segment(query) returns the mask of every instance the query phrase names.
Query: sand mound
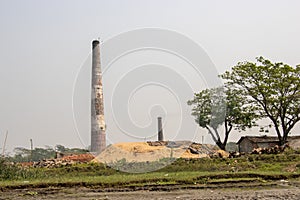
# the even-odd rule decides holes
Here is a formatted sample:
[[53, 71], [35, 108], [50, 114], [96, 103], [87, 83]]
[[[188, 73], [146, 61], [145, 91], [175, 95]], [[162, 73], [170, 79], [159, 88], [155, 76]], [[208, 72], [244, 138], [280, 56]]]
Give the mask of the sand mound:
[[200, 158], [209, 157], [209, 155], [207, 154], [195, 154], [190, 152], [192, 151], [189, 150], [187, 150], [179, 157], [184, 158]]
[[197, 158], [208, 157], [209, 152], [215, 151], [213, 145], [203, 145], [194, 143], [187, 141], [175, 141], [177, 142], [172, 141], [172, 142], [159, 143], [155, 142], [137, 142], [119, 143], [111, 145], [104, 150], [100, 155], [96, 156], [95, 161], [109, 164], [110, 163], [114, 163], [124, 159], [128, 162], [147, 162], [157, 161], [164, 158]]
[[135, 153], [148, 153], [163, 149], [165, 147], [163, 146], [151, 146], [146, 142], [129, 142], [127, 143], [120, 143], [114, 144], [114, 147], [119, 148], [122, 150]]

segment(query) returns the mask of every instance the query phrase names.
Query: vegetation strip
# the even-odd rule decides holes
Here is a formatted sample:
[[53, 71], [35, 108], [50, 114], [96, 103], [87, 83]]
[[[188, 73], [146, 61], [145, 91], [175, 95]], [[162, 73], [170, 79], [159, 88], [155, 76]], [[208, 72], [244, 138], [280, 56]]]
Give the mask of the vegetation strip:
[[68, 166], [62, 166], [54, 168], [44, 168], [22, 167], [0, 159], [0, 190], [36, 188], [59, 188], [82, 187], [101, 190], [114, 190], [118, 189], [123, 190], [170, 190], [171, 187], [178, 188], [187, 188], [194, 187], [198, 188], [215, 187], [248, 187], [252, 184], [263, 186], [270, 184], [287, 184], [286, 181], [300, 180], [300, 150], [297, 151], [286, 151], [282, 153], [274, 155], [247, 155], [237, 158], [230, 158], [226, 159], [218, 158], [186, 159], [179, 159], [166, 167], [154, 172], [135, 174], [124, 173], [98, 163], [75, 164]]
[[[139, 183], [142, 186], [152, 187], [172, 185], [179, 185], [202, 184], [207, 184], [234, 183], [242, 183], [255, 181], [259, 182], [261, 178], [261, 180], [275, 180], [290, 179], [299, 178], [300, 174], [289, 174], [285, 175], [279, 174], [274, 175], [268, 174], [244, 173], [231, 173], [227, 174], [203, 175], [192, 178], [185, 179], [181, 177], [165, 178], [160, 177], [156, 178], [148, 178], [142, 177], [136, 180], [130, 180], [130, 177], [128, 180], [120, 181], [107, 182], [99, 180], [92, 182], [88, 179], [86, 182], [83, 176], [81, 181], [70, 181], [54, 182], [54, 180], [49, 182], [44, 182], [42, 179], [40, 182], [32, 183], [23, 183], [21, 182], [9, 183], [6, 185], [1, 185], [0, 190], [9, 189], [39, 188], [56, 187], [100, 187], [104, 188], [117, 187], [139, 187]], [[126, 179], [126, 176], [123, 177]], [[130, 176], [129, 174], [127, 178]]]

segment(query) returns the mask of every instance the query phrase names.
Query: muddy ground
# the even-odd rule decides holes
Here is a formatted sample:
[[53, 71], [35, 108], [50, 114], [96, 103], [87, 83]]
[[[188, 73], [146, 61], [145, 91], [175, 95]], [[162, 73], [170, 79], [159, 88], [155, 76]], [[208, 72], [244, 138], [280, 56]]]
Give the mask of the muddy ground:
[[91, 188], [83, 187], [61, 187], [33, 188], [11, 189], [3, 189], [0, 193], [0, 200], [5, 199], [23, 200], [32, 199], [40, 199], [42, 200], [47, 199], [64, 200], [69, 199], [73, 200], [77, 199], [84, 200], [117, 200], [126, 199], [131, 200], [135, 199], [142, 200], [154, 199], [159, 200], [168, 199], [172, 200], [181, 199], [217, 200], [238, 199], [265, 200], [281, 200], [300, 200], [300, 182], [282, 182], [278, 181], [264, 185], [253, 183], [255, 184], [239, 185], [235, 184], [219, 185], [199, 185], [159, 186], [146, 186], [138, 187], [116, 188], [99, 188], [95, 187]]

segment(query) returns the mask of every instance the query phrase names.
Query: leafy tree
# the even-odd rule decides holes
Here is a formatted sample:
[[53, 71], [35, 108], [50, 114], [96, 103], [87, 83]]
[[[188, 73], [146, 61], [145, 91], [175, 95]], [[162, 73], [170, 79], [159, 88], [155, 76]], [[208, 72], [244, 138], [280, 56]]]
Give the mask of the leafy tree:
[[21, 147], [16, 147], [14, 150], [15, 154], [14, 156], [10, 158], [10, 160], [16, 162], [20, 162], [37, 161], [45, 159], [55, 158], [56, 152], [57, 151], [58, 151], [65, 154], [83, 154], [88, 152], [87, 150], [78, 148], [69, 148], [65, 147], [62, 145], [56, 145], [54, 150], [52, 147], [48, 146], [47, 146], [44, 148], [35, 148], [32, 150]]
[[79, 148], [69, 148], [65, 147], [62, 145], [56, 145], [55, 147], [56, 151], [66, 154], [84, 154], [88, 152], [88, 150]]
[[262, 57], [258, 57], [256, 63], [248, 62], [241, 62], [232, 68], [231, 72], [227, 71], [221, 75], [222, 78], [228, 81], [228, 85], [233, 88], [242, 90], [249, 103], [251, 103], [257, 107], [262, 118], [269, 118], [276, 131], [279, 140], [281, 145], [285, 144], [288, 136], [294, 126], [300, 119], [300, 65], [296, 66], [295, 68], [283, 63], [274, 63]]
[[12, 161], [19, 162], [25, 162], [30, 161], [30, 157], [31, 153], [30, 150], [22, 147], [18, 147], [14, 148], [14, 150], [15, 154], [13, 159], [12, 160]]
[[35, 148], [32, 152], [32, 161], [37, 161], [45, 159], [54, 158], [56, 153], [55, 152], [51, 147], [46, 147], [48, 148]]
[[36, 148], [32, 150], [21, 147], [18, 147], [14, 149], [15, 155], [13, 161], [19, 162], [36, 161], [42, 160], [45, 159], [54, 158], [55, 154], [55, 152], [51, 147], [41, 148]]
[[88, 150], [79, 148], [71, 148], [67, 149], [66, 153], [73, 154], [84, 154], [90, 152]]
[[[192, 110], [192, 114], [195, 118], [196, 123], [202, 128], [206, 128], [211, 135], [216, 144], [224, 151], [230, 133], [233, 129], [240, 130], [245, 130], [247, 127], [250, 128], [255, 125], [254, 120], [257, 116], [255, 114], [255, 107], [251, 105], [246, 104], [245, 99], [240, 95], [240, 91], [227, 88], [218, 87], [218, 88], [206, 89], [194, 94], [194, 98], [187, 103], [193, 106]], [[224, 138], [222, 142], [220, 135], [219, 129], [222, 125], [224, 128]]]
[[66, 149], [63, 145], [59, 145], [59, 144], [55, 146], [56, 151], [61, 152], [62, 152], [62, 153], [66, 151]]

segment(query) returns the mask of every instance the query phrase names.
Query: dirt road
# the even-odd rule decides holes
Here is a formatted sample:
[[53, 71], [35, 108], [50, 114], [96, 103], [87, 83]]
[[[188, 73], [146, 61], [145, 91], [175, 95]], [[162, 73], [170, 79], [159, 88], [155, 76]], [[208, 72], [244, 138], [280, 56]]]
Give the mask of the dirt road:
[[300, 200], [300, 188], [294, 186], [292, 187], [260, 188], [262, 189], [254, 188], [232, 188], [194, 189], [180, 189], [164, 191], [154, 191], [144, 190], [134, 191], [128, 190], [116, 191], [102, 190], [82, 187], [74, 188], [46, 188], [24, 189], [20, 189], [8, 190], [0, 192], [0, 199], [12, 199], [17, 200], [38, 199], [45, 200], [47, 199], [64, 200], [68, 199], [73, 200], [77, 199], [84, 200], [121, 200], [125, 199], [132, 200], [136, 199], [141, 200], [146, 200], [150, 199], [159, 200], [173, 200], [182, 199], [205, 200], [226, 200], [230, 199], [265, 200]]

